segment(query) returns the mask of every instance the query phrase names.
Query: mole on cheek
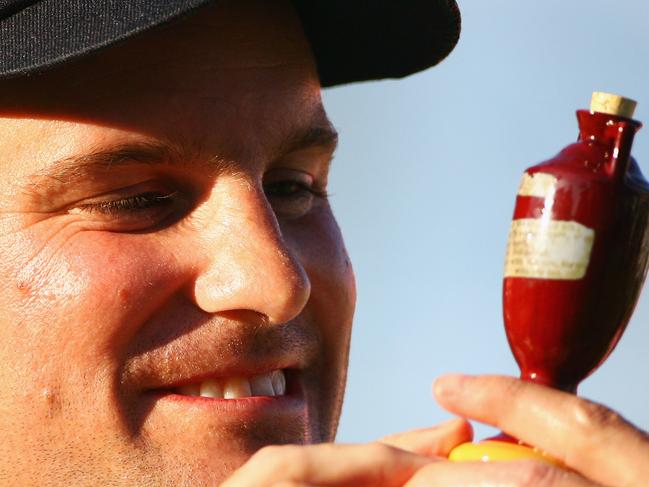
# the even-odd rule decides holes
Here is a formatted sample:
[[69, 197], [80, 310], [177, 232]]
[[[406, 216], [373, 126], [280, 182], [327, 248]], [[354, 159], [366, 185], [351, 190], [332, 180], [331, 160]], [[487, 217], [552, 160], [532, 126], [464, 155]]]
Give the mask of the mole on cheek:
[[41, 397], [47, 412], [47, 417], [50, 419], [60, 414], [62, 407], [61, 401], [58, 393], [55, 389], [49, 388], [44, 388], [41, 393]]
[[128, 303], [131, 297], [131, 293], [127, 290], [123, 288], [120, 288], [117, 292], [118, 299], [121, 304], [125, 304]]
[[25, 280], [21, 280], [16, 283], [16, 287], [19, 293], [24, 296], [28, 296], [32, 294], [31, 286], [24, 281]]

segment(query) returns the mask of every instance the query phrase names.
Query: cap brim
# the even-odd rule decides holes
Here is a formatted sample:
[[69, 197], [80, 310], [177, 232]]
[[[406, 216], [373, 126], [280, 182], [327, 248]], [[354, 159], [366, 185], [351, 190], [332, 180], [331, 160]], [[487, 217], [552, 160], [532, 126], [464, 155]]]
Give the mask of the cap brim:
[[[455, 0], [293, 0], [316, 58], [322, 85], [329, 86], [364, 80], [402, 77], [435, 65], [448, 55], [458, 41], [460, 28], [460, 16]], [[130, 0], [126, 2], [106, 0], [39, 0], [0, 19], [0, 78], [25, 76], [55, 66], [118, 42], [138, 33], [170, 21], [214, 0]]]
[[301, 18], [316, 58], [323, 87], [352, 82], [389, 78], [400, 78], [428, 68], [440, 62], [451, 52], [459, 40], [460, 28], [460, 13], [455, 0], [294, 0], [294, 4]]

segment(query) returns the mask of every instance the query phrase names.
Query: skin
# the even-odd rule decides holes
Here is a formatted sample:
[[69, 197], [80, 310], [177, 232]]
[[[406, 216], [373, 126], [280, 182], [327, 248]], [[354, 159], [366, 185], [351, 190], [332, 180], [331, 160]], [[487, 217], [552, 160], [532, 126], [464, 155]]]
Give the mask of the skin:
[[453, 463], [444, 459], [455, 445], [471, 439], [471, 429], [464, 420], [457, 420], [432, 428], [402, 433], [369, 445], [317, 445], [305, 447], [285, 446], [264, 448], [226, 482], [222, 487], [252, 487], [258, 485], [289, 487], [305, 486], [458, 487], [643, 487], [649, 474], [649, 436], [606, 407], [567, 393], [508, 377], [447, 375], [438, 379], [434, 386], [434, 396], [441, 405], [454, 414], [491, 424], [545, 451], [563, 463], [565, 468], [558, 468], [549, 464], [531, 461], [480, 463]]
[[[265, 445], [332, 441], [342, 402], [355, 294], [353, 273], [337, 225], [324, 195], [336, 135], [323, 110], [315, 65], [297, 18], [285, 3], [219, 2], [217, 6], [78, 63], [29, 80], [4, 83], [0, 102], [1, 188], [0, 341], [0, 431], [0, 485], [213, 485]], [[286, 367], [298, 369], [302, 401], [278, 412], [241, 405], [241, 412], [155, 399], [151, 392], [208, 372], [225, 377]], [[113, 202], [151, 193], [158, 195], [151, 207], [116, 210]], [[97, 156], [100, 152], [121, 150], [120, 154]]]
[[[0, 83], [0, 279], [0, 431], [0, 485], [251, 486], [503, 486], [640, 486], [648, 474], [649, 442], [645, 434], [608, 409], [564, 393], [502, 377], [444, 377], [435, 384], [435, 398], [453, 414], [493, 424], [561, 459], [569, 469], [563, 470], [531, 462], [499, 464], [452, 464], [444, 459], [453, 447], [472, 438], [470, 425], [462, 418], [436, 427], [400, 433], [367, 445], [337, 445], [334, 440], [344, 388], [355, 294], [352, 270], [337, 226], [324, 194], [336, 137], [322, 107], [315, 64], [299, 23], [286, 2], [222, 1], [170, 25], [42, 75]], [[187, 400], [167, 394], [173, 387], [206, 376], [244, 375], [278, 368], [292, 368], [293, 399], [274, 408], [272, 400]]]

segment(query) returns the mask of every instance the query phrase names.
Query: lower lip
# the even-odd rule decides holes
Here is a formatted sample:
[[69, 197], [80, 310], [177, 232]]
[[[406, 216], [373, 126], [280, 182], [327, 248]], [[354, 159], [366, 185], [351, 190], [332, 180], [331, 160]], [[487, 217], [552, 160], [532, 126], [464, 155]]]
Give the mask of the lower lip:
[[214, 398], [181, 395], [168, 391], [153, 391], [147, 394], [158, 407], [168, 408], [178, 413], [191, 414], [208, 414], [213, 413], [223, 417], [243, 419], [265, 416], [302, 416], [306, 411], [306, 402], [302, 395], [266, 396], [258, 396], [232, 399]]
[[155, 390], [147, 393], [148, 397], [161, 405], [166, 404], [172, 407], [182, 407], [197, 410], [214, 410], [224, 414], [232, 413], [237, 414], [248, 413], [254, 415], [258, 413], [284, 414], [300, 412], [305, 409], [305, 402], [300, 382], [296, 380], [289, 380], [288, 384], [287, 393], [281, 396], [255, 396], [229, 399], [182, 395], [170, 390]]

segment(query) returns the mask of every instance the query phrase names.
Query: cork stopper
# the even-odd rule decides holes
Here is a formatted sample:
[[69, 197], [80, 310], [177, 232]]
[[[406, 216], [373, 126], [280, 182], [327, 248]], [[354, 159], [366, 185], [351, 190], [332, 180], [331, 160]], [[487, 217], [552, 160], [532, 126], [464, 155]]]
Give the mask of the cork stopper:
[[632, 118], [637, 104], [634, 100], [617, 95], [603, 92], [593, 92], [590, 107], [591, 112], [597, 112], [629, 118]]

